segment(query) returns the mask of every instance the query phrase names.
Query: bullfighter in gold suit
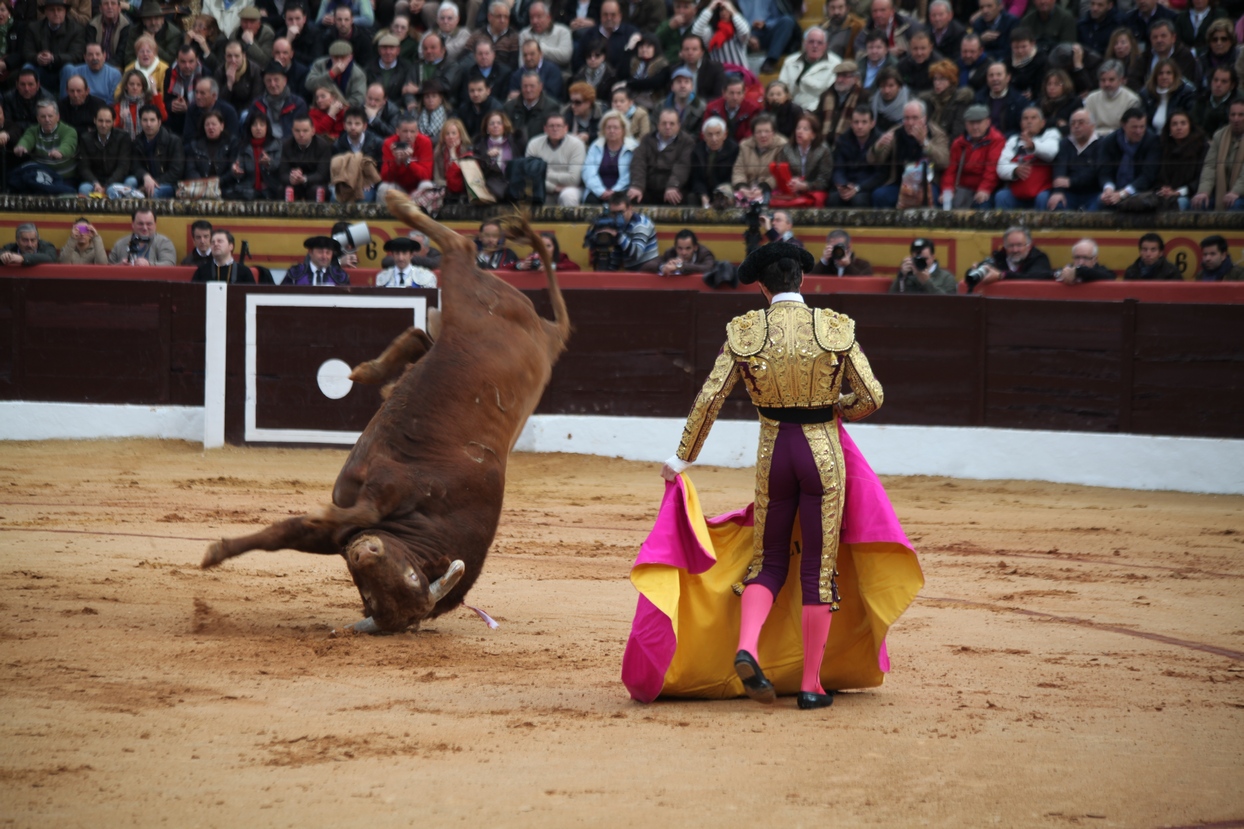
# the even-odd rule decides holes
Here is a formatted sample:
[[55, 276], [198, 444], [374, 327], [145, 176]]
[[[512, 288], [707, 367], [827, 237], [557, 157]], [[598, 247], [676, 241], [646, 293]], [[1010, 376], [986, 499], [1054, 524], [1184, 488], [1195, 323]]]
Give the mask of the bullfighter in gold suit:
[[801, 571], [804, 659], [799, 708], [822, 708], [833, 703], [820, 682], [820, 667], [830, 629], [832, 611], [837, 609], [836, 561], [845, 491], [842, 451], [838, 435], [838, 417], [854, 422], [874, 412], [882, 404], [883, 393], [855, 339], [853, 320], [843, 314], [808, 307], [799, 291], [803, 274], [815, 265], [807, 250], [779, 241], [762, 247], [746, 258], [739, 271], [740, 283], [758, 282], [770, 307], [738, 316], [727, 325], [727, 341], [690, 412], [677, 454], [666, 462], [661, 474], [670, 481], [695, 461], [726, 397], [741, 378], [760, 415], [761, 430], [757, 456], [754, 519], [755, 552], [744, 583], [736, 586], [743, 598], [736, 670], [750, 698], [771, 704], [777, 695], [755, 659], [761, 628], [787, 575], [794, 524], [798, 519], [803, 542]]

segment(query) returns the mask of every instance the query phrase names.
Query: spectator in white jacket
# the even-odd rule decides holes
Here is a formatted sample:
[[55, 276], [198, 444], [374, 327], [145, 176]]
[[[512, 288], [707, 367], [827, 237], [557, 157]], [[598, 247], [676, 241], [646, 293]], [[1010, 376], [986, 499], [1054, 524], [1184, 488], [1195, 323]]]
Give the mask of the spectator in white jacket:
[[1046, 128], [1046, 122], [1039, 106], [1032, 104], [1022, 112], [1020, 132], [1008, 139], [998, 160], [997, 171], [1000, 182], [1010, 183], [995, 195], [996, 209], [1027, 209], [1046, 210], [1053, 182], [1053, 163], [1059, 151], [1062, 136], [1056, 127]]
[[610, 196], [615, 192], [626, 192], [630, 184], [630, 169], [633, 155], [639, 143], [629, 135], [630, 128], [625, 116], [616, 110], [611, 110], [600, 117], [599, 135], [588, 150], [583, 172], [583, 180], [586, 191], [584, 204], [607, 204]]
[[527, 145], [525, 157], [512, 162], [510, 166], [510, 189], [516, 201], [520, 200], [529, 180], [531, 185], [531, 204], [557, 204], [561, 206], [577, 206], [583, 197], [582, 176], [587, 148], [577, 136], [569, 135], [565, 118], [560, 112], [549, 115], [544, 126], [544, 134], [535, 138]]
[[779, 78], [789, 89], [794, 103], [810, 113], [819, 109], [822, 96], [835, 81], [834, 68], [842, 61], [839, 57], [828, 50], [828, 36], [825, 30], [818, 27], [811, 27], [805, 32], [802, 52], [788, 57], [783, 64]]

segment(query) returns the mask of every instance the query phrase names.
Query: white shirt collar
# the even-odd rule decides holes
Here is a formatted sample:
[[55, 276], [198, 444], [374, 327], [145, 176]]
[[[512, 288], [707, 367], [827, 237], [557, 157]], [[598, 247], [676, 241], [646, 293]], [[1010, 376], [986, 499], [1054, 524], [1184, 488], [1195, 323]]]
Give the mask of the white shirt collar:
[[782, 292], [772, 296], [771, 305], [780, 302], [785, 302], [789, 301], [794, 302], [804, 302], [804, 299], [801, 293], [797, 292]]

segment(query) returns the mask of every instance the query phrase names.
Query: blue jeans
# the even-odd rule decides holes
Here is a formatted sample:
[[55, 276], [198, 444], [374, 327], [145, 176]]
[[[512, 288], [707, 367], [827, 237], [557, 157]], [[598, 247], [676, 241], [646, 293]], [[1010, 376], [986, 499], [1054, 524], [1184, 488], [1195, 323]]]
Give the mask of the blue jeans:
[[1100, 208], [1100, 193], [1077, 194], [1073, 193], [1065, 193], [1065, 203], [1057, 208], [1059, 210], [1082, 210], [1088, 212], [1097, 212]]
[[767, 23], [764, 28], [758, 30], [753, 29], [752, 34], [757, 37], [761, 45], [761, 49], [766, 51], [766, 60], [777, 61], [784, 55], [788, 53], [787, 47], [797, 28], [796, 20], [792, 17], [783, 17], [771, 25]]
[[[896, 207], [900, 191], [900, 185], [895, 184], [881, 187], [873, 191], [871, 195], [872, 207], [882, 209], [892, 209]], [[940, 188], [936, 185], [930, 185], [932, 206], [940, 206]]]
[[1047, 209], [1049, 198], [1052, 191], [1046, 190], [1038, 194], [1035, 199], [1020, 199], [1014, 196], [1009, 188], [1005, 188], [995, 193], [994, 200], [995, 209], [1002, 210], [1031, 209], [1042, 211]]

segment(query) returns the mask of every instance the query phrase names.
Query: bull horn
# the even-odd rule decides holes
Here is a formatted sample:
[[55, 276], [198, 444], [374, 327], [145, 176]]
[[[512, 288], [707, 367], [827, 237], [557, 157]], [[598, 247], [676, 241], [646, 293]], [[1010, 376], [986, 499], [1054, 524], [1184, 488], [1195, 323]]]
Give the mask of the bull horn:
[[442, 577], [433, 582], [429, 587], [429, 592], [434, 601], [438, 602], [454, 588], [465, 572], [465, 563], [455, 559]]

